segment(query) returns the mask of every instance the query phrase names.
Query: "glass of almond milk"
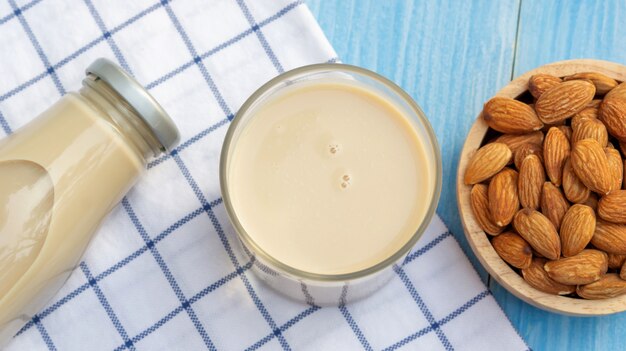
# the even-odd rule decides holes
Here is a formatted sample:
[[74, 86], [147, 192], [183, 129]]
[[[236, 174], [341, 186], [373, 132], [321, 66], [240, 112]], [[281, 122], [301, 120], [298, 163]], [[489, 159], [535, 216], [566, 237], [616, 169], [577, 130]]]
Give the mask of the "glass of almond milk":
[[362, 298], [380, 288], [393, 274], [393, 265], [400, 264], [427, 227], [435, 211], [441, 188], [441, 158], [435, 135], [423, 112], [407, 93], [390, 81], [368, 70], [344, 64], [318, 64], [299, 68], [283, 74], [265, 84], [246, 101], [231, 124], [223, 145], [220, 167], [221, 188], [226, 208], [245, 254], [253, 263], [253, 271], [277, 291], [297, 300], [316, 305], [339, 305]]

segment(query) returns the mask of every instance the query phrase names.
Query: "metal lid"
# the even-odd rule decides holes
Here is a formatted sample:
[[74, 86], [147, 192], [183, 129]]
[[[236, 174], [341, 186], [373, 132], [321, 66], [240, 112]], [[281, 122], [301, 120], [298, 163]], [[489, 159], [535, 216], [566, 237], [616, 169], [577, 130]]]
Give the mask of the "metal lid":
[[177, 127], [167, 113], [149, 93], [132, 77], [120, 67], [111, 61], [105, 58], [99, 58], [87, 67], [86, 74], [93, 74], [105, 82], [125, 100], [139, 115], [143, 119], [154, 134], [165, 150], [170, 151], [177, 145], [180, 139], [180, 135]]

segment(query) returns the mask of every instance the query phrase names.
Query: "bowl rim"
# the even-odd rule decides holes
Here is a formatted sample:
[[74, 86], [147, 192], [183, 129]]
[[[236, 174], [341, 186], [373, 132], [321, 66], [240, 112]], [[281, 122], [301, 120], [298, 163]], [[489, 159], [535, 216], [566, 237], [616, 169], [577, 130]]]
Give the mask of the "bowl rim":
[[[547, 311], [574, 316], [601, 316], [626, 311], [626, 295], [602, 300], [587, 300], [549, 294], [539, 291], [531, 286], [505, 262], [501, 259], [493, 248], [486, 233], [482, 230], [475, 218], [470, 206], [470, 191], [472, 187], [464, 184], [463, 177], [471, 156], [480, 146], [489, 128], [482, 117], [482, 110], [469, 131], [459, 158], [456, 183], [457, 187], [457, 204], [465, 235], [474, 253], [482, 265], [493, 278], [508, 291], [525, 302]], [[544, 73], [561, 77], [581, 72], [599, 72], [619, 81], [626, 81], [626, 66], [614, 62], [592, 59], [575, 59], [554, 62], [535, 68], [516, 77], [493, 96], [516, 98], [528, 90], [528, 80], [533, 74]]]

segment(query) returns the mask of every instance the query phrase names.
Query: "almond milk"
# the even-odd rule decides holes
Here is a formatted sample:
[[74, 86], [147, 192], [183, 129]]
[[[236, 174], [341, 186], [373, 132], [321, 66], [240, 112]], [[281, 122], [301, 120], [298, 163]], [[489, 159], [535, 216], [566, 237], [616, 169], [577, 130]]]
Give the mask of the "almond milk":
[[232, 159], [228, 168], [229, 187], [234, 213], [253, 242], [269, 256], [295, 269], [310, 273], [326, 275], [346, 274], [363, 270], [381, 262], [400, 250], [415, 233], [425, 217], [435, 188], [433, 161], [427, 157], [424, 144], [406, 113], [381, 95], [355, 81], [331, 79], [325, 82], [302, 83], [287, 87], [256, 108], [232, 147]]

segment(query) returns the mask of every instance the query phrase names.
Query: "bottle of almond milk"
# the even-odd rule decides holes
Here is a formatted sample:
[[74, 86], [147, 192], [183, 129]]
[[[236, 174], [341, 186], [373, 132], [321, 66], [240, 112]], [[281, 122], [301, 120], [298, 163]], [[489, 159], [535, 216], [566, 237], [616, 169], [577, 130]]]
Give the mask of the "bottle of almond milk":
[[178, 143], [179, 135], [177, 128], [164, 110], [138, 83], [120, 68], [107, 59], [98, 59], [87, 68], [87, 75], [80, 90], [66, 95], [35, 119], [4, 139], [0, 140], [0, 348], [55, 294], [78, 263], [89, 241], [103, 219], [131, 188], [146, 166], [146, 160], [174, 147]]

